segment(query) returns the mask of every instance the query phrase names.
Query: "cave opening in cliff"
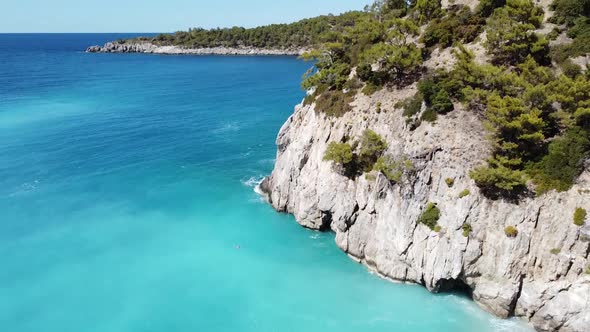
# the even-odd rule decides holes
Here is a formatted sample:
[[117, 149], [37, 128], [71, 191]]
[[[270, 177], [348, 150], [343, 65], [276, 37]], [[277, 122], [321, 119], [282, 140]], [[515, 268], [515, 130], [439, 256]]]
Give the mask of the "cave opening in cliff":
[[471, 299], [473, 298], [473, 291], [462, 279], [459, 278], [455, 279], [441, 279], [437, 284], [437, 289], [439, 293], [446, 293], [455, 294], [467, 297]]

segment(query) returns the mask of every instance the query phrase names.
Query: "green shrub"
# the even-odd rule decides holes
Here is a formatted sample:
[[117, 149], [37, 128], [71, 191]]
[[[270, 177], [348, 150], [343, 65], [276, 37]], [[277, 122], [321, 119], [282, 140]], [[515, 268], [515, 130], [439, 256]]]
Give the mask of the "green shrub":
[[555, 11], [555, 15], [551, 19], [552, 22], [558, 24], [565, 24], [571, 26], [575, 24], [575, 22], [579, 17], [590, 16], [590, 0], [554, 0], [551, 7]]
[[476, 12], [480, 14], [481, 16], [486, 17], [490, 16], [496, 8], [502, 7], [506, 4], [506, 0], [480, 0], [480, 1], [476, 9]]
[[454, 106], [447, 90], [446, 77], [442, 76], [437, 76], [435, 75], [421, 80], [418, 84], [418, 89], [424, 97], [424, 101], [428, 109], [438, 114], [445, 114], [453, 110]]
[[547, 38], [552, 41], [557, 39], [561, 32], [559, 28], [556, 27], [552, 29], [552, 30], [548, 35], [547, 33]]
[[432, 230], [437, 226], [437, 223], [440, 218], [440, 211], [438, 207], [437, 207], [435, 203], [429, 202], [424, 210], [418, 220], [418, 223], [424, 224]]
[[485, 19], [476, 14], [472, 14], [470, 9], [465, 6], [452, 7], [446, 16], [432, 20], [426, 28], [422, 38], [426, 47], [433, 47], [438, 45], [444, 48], [451, 46], [454, 42], [459, 41], [463, 43], [471, 43], [481, 32], [485, 23]]
[[445, 114], [453, 110], [454, 106], [449, 95], [447, 91], [443, 90], [439, 90], [436, 94], [432, 100], [432, 102], [431, 106], [434, 111], [439, 114]]
[[438, 116], [435, 110], [431, 108], [429, 108], [422, 114], [421, 119], [422, 121], [431, 122], [431, 123], [436, 122], [436, 121], [438, 118]]
[[436, 225], [433, 229], [434, 232], [439, 233], [442, 231], [442, 227], [438, 225]]
[[402, 106], [404, 110], [403, 112], [403, 116], [408, 117], [412, 117], [420, 113], [424, 99], [422, 94], [418, 91], [414, 96], [406, 99], [397, 105], [398, 107]]
[[394, 160], [391, 156], [385, 156], [379, 158], [376, 162], [374, 166], [373, 170], [380, 172], [390, 181], [395, 183], [400, 182], [402, 177], [403, 173], [399, 166], [400, 166], [398, 162]]
[[534, 30], [540, 27], [543, 19], [543, 10], [535, 5], [532, 0], [507, 0], [505, 6], [495, 10], [488, 22], [487, 29], [487, 37], [486, 46], [492, 57], [493, 62], [497, 64], [507, 64], [512, 65], [523, 62], [529, 55], [533, 56], [537, 62], [544, 63], [548, 63], [549, 42], [546, 39], [534, 33]]
[[560, 64], [560, 66], [563, 72], [563, 74], [571, 78], [574, 78], [582, 73], [582, 68], [578, 65], [572, 62], [572, 61], [568, 59], [566, 60]]
[[522, 171], [512, 169], [506, 166], [500, 160], [493, 158], [489, 160], [490, 165], [477, 167], [470, 171], [470, 176], [482, 190], [483, 193], [493, 198], [500, 196], [508, 196], [522, 192], [526, 187], [526, 183], [527, 179], [526, 174]]
[[443, 15], [443, 11], [441, 7], [441, 0], [414, 0], [412, 10], [412, 16], [421, 24], [433, 18], [439, 17]]
[[364, 95], [370, 96], [381, 89], [381, 87], [372, 83], [368, 83], [363, 89], [362, 91]]
[[468, 237], [473, 230], [471, 225], [467, 223], [465, 223], [462, 227], [464, 237]]
[[466, 189], [464, 190], [463, 191], [459, 193], [459, 198], [463, 198], [470, 195], [470, 190]]
[[584, 161], [588, 156], [590, 148], [590, 136], [587, 131], [579, 127], [574, 127], [566, 132], [563, 136], [550, 143], [547, 154], [538, 162], [532, 165], [528, 171], [531, 175], [536, 186], [536, 191], [540, 194], [548, 191], [554, 189], [560, 192], [566, 191], [570, 189], [578, 175], [583, 171]]
[[372, 170], [380, 172], [391, 182], [396, 183], [400, 182], [404, 173], [414, 170], [414, 166], [409, 159], [397, 160], [391, 156], [388, 155], [378, 158]]
[[452, 178], [446, 178], [445, 180], [445, 184], [446, 183], [448, 187], [453, 187], [453, 186], [455, 182], [456, 181]]
[[380, 101], [378, 104], [377, 102], [376, 109], [376, 113], [379, 114], [380, 114], [382, 110], [382, 105]]
[[585, 273], [589, 275], [590, 275], [590, 265], [589, 265], [586, 270]]
[[504, 231], [505, 231], [506, 236], [510, 238], [515, 238], [518, 234], [518, 230], [513, 226], [510, 226], [506, 227]]
[[583, 208], [577, 208], [575, 211], [573, 219], [574, 220], [574, 224], [578, 226], [584, 226], [587, 215], [587, 211]]
[[379, 158], [388, 147], [388, 146], [384, 139], [379, 135], [373, 131], [367, 128], [364, 132], [361, 138], [360, 145], [359, 160], [359, 164], [362, 170], [367, 172], [373, 169], [373, 167]]
[[556, 255], [560, 253], [561, 253], [561, 249], [559, 248], [554, 248], [550, 250], [550, 253], [554, 255]]
[[315, 95], [309, 94], [310, 95], [306, 95], [305, 99], [304, 97], [303, 105], [306, 106], [313, 104], [315, 101]]
[[328, 161], [332, 161], [338, 164], [345, 165], [350, 164], [353, 160], [353, 156], [352, 147], [347, 143], [343, 143], [331, 142], [328, 146], [324, 154], [323, 160]]
[[339, 117], [348, 112], [352, 110], [350, 103], [353, 99], [349, 96], [348, 96], [341, 91], [332, 91], [328, 90], [330, 91], [326, 91], [319, 96], [316, 101], [316, 111], [327, 114], [329, 116]]
[[375, 175], [370, 173], [366, 173], [365, 175], [365, 179], [368, 181], [374, 181], [376, 180], [376, 176]]

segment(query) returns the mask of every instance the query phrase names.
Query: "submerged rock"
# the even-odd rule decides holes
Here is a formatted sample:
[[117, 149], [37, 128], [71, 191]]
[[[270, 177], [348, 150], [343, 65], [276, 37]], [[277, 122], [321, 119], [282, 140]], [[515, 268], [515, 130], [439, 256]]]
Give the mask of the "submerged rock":
[[[395, 104], [416, 91], [414, 87], [393, 92], [381, 91], [370, 97], [358, 94], [353, 104], [354, 110], [336, 119], [314, 110], [314, 105], [296, 107], [295, 112], [282, 127], [277, 139], [278, 153], [274, 170], [261, 186], [276, 210], [292, 213], [300, 224], [311, 229], [330, 229], [335, 232], [336, 244], [352, 257], [389, 279], [420, 284], [435, 292], [457, 287], [470, 289], [474, 300], [486, 310], [500, 317], [518, 316], [530, 321], [538, 331], [587, 331], [590, 324], [590, 275], [585, 272], [589, 265], [590, 242], [583, 236], [584, 228], [573, 225], [572, 218], [575, 208], [590, 205], [590, 173], [587, 169], [572, 190], [561, 193], [551, 192], [537, 198], [523, 198], [519, 203], [485, 198], [469, 176], [469, 171], [487, 157], [490, 149], [482, 123], [473, 112], [459, 109], [440, 118], [435, 125], [425, 123], [413, 132], [406, 126], [401, 109], [396, 109]], [[389, 154], [408, 156], [415, 166], [415, 176], [410, 180], [395, 185], [383, 176], [348, 178], [334, 171], [332, 164], [322, 159], [328, 143], [348, 137], [360, 137], [368, 127], [387, 140]], [[428, 202], [436, 203], [441, 212], [440, 220], [441, 232], [434, 232], [417, 221]], [[519, 232], [515, 237], [508, 237], [504, 231], [507, 226], [514, 226]], [[462, 227], [469, 223], [472, 232], [465, 234]], [[379, 102], [383, 111], [375, 113], [374, 108]], [[454, 179], [453, 185], [448, 185], [446, 179]]]

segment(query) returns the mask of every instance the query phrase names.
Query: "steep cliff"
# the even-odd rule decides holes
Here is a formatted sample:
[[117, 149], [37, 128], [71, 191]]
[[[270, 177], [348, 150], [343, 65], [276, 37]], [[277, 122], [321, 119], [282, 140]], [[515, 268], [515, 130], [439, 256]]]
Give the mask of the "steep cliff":
[[[472, 291], [473, 299], [486, 310], [501, 317], [518, 316], [530, 321], [540, 331], [587, 331], [590, 324], [590, 276], [587, 272], [590, 262], [590, 228], [575, 226], [572, 220], [576, 207], [590, 208], [590, 173], [588, 167], [571, 190], [562, 193], [550, 192], [538, 198], [531, 197], [515, 202], [487, 199], [469, 177], [469, 170], [489, 156], [489, 144], [480, 118], [457, 103], [455, 111], [439, 118], [435, 124], [424, 123], [414, 131], [410, 130], [397, 104], [401, 100], [415, 93], [415, 85], [401, 90], [382, 90], [370, 97], [358, 93], [352, 104], [353, 110], [340, 117], [329, 117], [314, 110], [315, 105], [299, 105], [281, 129], [277, 141], [278, 149], [275, 170], [261, 185], [276, 210], [293, 214], [301, 225], [313, 229], [332, 230], [335, 234], [336, 244], [350, 256], [388, 279], [421, 284], [434, 292], [465, 287]], [[415, 167], [413, 173], [395, 185], [379, 173], [373, 172], [368, 176], [346, 177], [337, 172], [332, 163], [322, 160], [329, 142], [360, 136], [369, 127], [388, 141], [388, 154], [409, 158]], [[436, 203], [440, 211], [440, 233], [416, 222], [428, 202]], [[519, 232], [514, 238], [504, 234], [507, 226], [514, 226]], [[470, 225], [471, 231], [464, 232], [463, 225]]]

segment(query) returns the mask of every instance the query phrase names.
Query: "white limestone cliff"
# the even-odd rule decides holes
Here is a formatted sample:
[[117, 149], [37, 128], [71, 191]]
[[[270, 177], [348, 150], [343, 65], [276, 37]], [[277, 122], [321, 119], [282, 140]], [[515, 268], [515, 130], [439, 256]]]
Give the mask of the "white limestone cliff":
[[[336, 119], [314, 110], [314, 105], [299, 105], [281, 129], [277, 140], [278, 152], [274, 172], [260, 185], [278, 211], [292, 213], [301, 225], [314, 229], [329, 229], [335, 232], [336, 244], [357, 261], [361, 262], [388, 279], [421, 284], [435, 292], [457, 287], [469, 287], [477, 304], [499, 317], [518, 316], [529, 321], [539, 331], [587, 332], [590, 325], [590, 276], [586, 271], [590, 263], [590, 228], [573, 225], [573, 213], [578, 206], [590, 209], [590, 173], [587, 169], [573, 188], [565, 193], [550, 192], [538, 198], [530, 197], [516, 203], [485, 198], [469, 176], [469, 171], [489, 155], [489, 144], [485, 137], [486, 133], [477, 115], [456, 104], [456, 109], [433, 124], [424, 123], [413, 132], [407, 126], [401, 110], [395, 107], [397, 102], [413, 94], [416, 88], [412, 87], [403, 90], [381, 91], [370, 97], [358, 94], [353, 104], [354, 110]], [[336, 172], [331, 162], [323, 161], [323, 155], [329, 143], [348, 137], [360, 137], [366, 128], [374, 130], [388, 142], [388, 154], [409, 157], [416, 167], [415, 175], [399, 184], [392, 184], [383, 175], [373, 172], [374, 177], [361, 176], [350, 179]], [[437, 233], [417, 221], [428, 201], [436, 203], [441, 211], [441, 232]], [[516, 238], [507, 237], [504, 230], [509, 225], [519, 229]], [[461, 227], [467, 223], [473, 230], [466, 238]], [[460, 198], [459, 194], [467, 188], [470, 195]], [[446, 182], [446, 178], [455, 179], [451, 187]], [[376, 103], [381, 103], [381, 112], [376, 112]]]

